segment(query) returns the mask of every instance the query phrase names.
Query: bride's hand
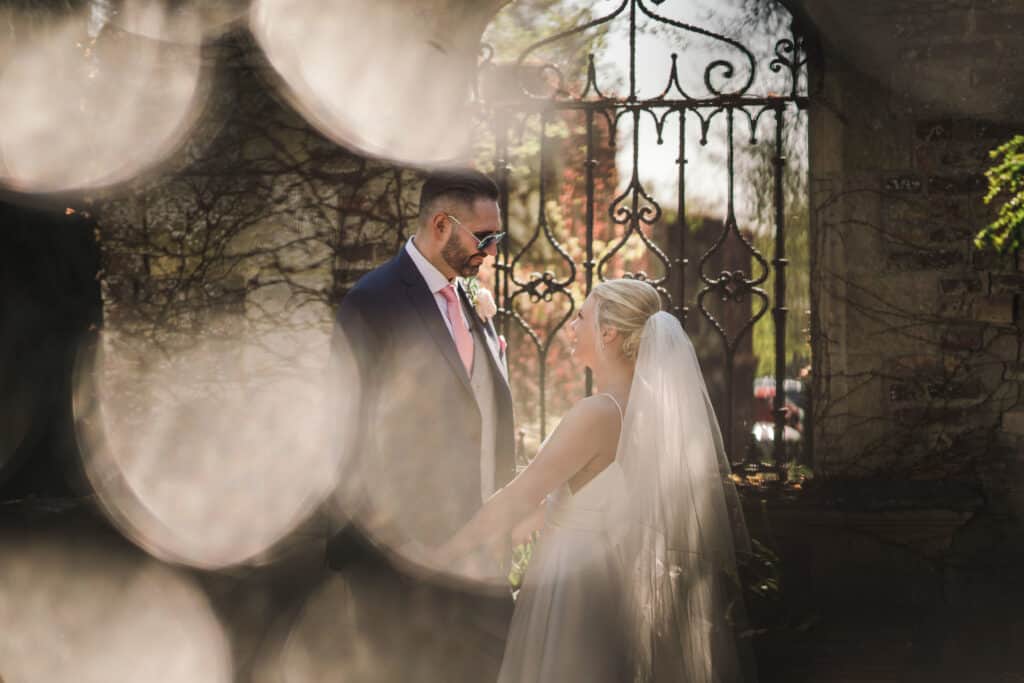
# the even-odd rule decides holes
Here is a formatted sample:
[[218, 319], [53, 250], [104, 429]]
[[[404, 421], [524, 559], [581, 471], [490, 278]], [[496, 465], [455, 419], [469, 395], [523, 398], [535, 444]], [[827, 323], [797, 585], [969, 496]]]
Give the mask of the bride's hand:
[[422, 553], [423, 563], [432, 568], [442, 570], [449, 569], [457, 562], [457, 558], [450, 552], [450, 547], [448, 543], [438, 546], [426, 547], [422, 547]]
[[416, 540], [402, 545], [398, 550], [398, 555], [407, 562], [424, 569], [436, 571], [447, 571], [455, 561], [454, 557], [444, 551], [445, 546], [426, 546]]
[[446, 550], [444, 546], [430, 548], [423, 547], [415, 560], [419, 565], [433, 571], [460, 577], [471, 580], [481, 580], [485, 575], [481, 563], [481, 558], [478, 554], [460, 557], [456, 557]]
[[435, 548], [428, 547], [417, 541], [411, 541], [398, 548], [398, 555], [402, 558], [417, 565], [430, 566], [433, 564], [433, 558], [436, 552]]
[[532, 540], [533, 534], [536, 530], [533, 525], [522, 523], [524, 524], [517, 525], [510, 533], [510, 537], [512, 548], [529, 542]]

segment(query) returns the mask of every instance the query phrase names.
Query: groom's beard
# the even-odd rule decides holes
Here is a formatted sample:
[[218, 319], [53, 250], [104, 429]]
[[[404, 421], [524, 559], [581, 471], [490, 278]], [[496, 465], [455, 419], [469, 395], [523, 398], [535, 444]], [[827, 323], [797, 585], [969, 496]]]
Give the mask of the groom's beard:
[[459, 241], [454, 232], [442, 247], [442, 256], [447, 264], [461, 277], [473, 277], [477, 275], [486, 255], [478, 251], [465, 248]]

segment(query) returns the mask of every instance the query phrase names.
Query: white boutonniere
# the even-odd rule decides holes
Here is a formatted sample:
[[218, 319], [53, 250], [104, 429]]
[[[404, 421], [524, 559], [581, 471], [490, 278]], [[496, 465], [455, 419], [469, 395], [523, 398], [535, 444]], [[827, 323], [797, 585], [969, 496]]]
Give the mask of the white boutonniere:
[[498, 311], [495, 300], [491, 292], [487, 289], [481, 286], [479, 282], [476, 278], [467, 278], [465, 282], [468, 296], [477, 314], [483, 321], [488, 322], [495, 316]]

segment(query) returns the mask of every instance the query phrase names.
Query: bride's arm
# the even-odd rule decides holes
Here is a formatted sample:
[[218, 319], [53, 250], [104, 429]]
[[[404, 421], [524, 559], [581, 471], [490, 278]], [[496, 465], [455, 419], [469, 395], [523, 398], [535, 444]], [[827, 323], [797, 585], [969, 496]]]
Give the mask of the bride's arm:
[[524, 519], [516, 524], [510, 532], [511, 540], [514, 546], [528, 542], [532, 537], [533, 533], [543, 528], [545, 517], [545, 511], [542, 503], [531, 513]]
[[615, 420], [608, 420], [608, 407], [615, 409], [608, 401], [594, 401], [592, 397], [578, 402], [562, 420], [536, 457], [514, 480], [490, 497], [473, 518], [446, 543], [436, 551], [436, 561], [445, 565], [505, 533], [539, 507], [544, 497], [567, 481], [610, 444], [613, 449], [617, 440], [609, 433], [609, 427], [618, 430], [617, 415]]

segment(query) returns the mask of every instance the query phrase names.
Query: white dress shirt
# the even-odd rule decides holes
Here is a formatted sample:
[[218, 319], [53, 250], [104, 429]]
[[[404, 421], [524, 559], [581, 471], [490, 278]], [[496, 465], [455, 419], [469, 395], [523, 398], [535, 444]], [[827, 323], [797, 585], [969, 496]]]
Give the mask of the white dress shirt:
[[[448, 318], [447, 302], [441, 292], [447, 286], [455, 283], [447, 279], [418, 249], [414, 243], [414, 239], [410, 237], [405, 247], [432, 294], [448, 330], [454, 339], [452, 323]], [[466, 329], [470, 329], [467, 316], [463, 314], [463, 323]]]

